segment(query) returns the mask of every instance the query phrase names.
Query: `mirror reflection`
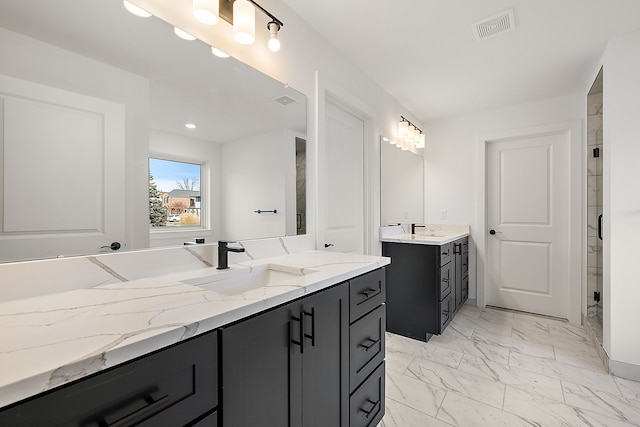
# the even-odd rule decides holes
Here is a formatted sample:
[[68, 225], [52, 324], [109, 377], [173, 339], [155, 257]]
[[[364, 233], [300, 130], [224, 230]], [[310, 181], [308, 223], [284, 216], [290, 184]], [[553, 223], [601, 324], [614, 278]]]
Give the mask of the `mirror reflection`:
[[[0, 52], [5, 60], [0, 62], [0, 108], [3, 130], [0, 147], [4, 154], [0, 166], [0, 262], [111, 251], [112, 242], [119, 242], [124, 250], [179, 244], [201, 236], [209, 242], [221, 239], [235, 240], [300, 234], [305, 232], [304, 169], [306, 129], [306, 98], [300, 93], [232, 58], [222, 59], [212, 55], [211, 47], [199, 41], [186, 41], [176, 37], [171, 26], [155, 18], [138, 18], [125, 10], [121, 1], [87, 0], [58, 0], [51, 2], [0, 0]], [[174, 223], [168, 215], [199, 216], [200, 227], [152, 227], [148, 158], [199, 165], [199, 194], [181, 201], [177, 191], [171, 207], [167, 200], [166, 224]], [[160, 197], [181, 189], [178, 178], [172, 187], [171, 178], [157, 187]], [[179, 210], [180, 202], [189, 205]]]
[[390, 225], [412, 223], [422, 224], [424, 220], [424, 164], [422, 156], [409, 150], [404, 150], [393, 144], [389, 138], [380, 137], [381, 154], [381, 225], [385, 226]]

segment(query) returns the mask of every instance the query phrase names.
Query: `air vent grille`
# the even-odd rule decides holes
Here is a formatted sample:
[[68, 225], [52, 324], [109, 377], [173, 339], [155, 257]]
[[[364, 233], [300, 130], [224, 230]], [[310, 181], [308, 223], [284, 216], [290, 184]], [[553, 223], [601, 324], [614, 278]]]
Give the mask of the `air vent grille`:
[[502, 12], [492, 16], [483, 19], [473, 24], [474, 35], [478, 41], [493, 37], [495, 36], [514, 29], [515, 27], [514, 12], [512, 8], [510, 10]]
[[283, 105], [288, 105], [296, 102], [296, 100], [286, 95], [284, 95], [274, 99], [274, 101]]

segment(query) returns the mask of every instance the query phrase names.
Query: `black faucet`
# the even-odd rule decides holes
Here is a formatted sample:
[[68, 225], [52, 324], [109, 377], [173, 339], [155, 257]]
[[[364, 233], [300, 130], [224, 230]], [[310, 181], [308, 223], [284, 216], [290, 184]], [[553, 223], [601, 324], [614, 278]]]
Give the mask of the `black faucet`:
[[245, 252], [245, 248], [232, 248], [228, 247], [228, 244], [233, 242], [223, 241], [218, 241], [218, 264], [217, 269], [229, 269], [228, 262], [228, 252], [234, 252], [238, 253]]
[[417, 225], [413, 223], [411, 225], [411, 234], [414, 235], [415, 233], [415, 228], [417, 227], [421, 227], [423, 228], [427, 226], [423, 225]]

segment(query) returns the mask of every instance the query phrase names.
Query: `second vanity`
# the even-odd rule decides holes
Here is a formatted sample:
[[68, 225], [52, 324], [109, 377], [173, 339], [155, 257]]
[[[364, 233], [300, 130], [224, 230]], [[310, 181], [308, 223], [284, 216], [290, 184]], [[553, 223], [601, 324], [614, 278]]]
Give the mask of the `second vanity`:
[[[315, 425], [358, 426], [376, 425], [384, 413], [384, 384], [385, 266], [389, 264], [388, 258], [310, 251], [240, 262], [223, 272], [211, 267], [9, 301], [0, 303], [2, 330], [0, 377], [0, 425], [110, 425], [197, 426]], [[116, 258], [98, 257], [90, 262], [114, 267]], [[193, 252], [193, 248], [178, 248], [175, 253]], [[287, 247], [285, 242], [277, 242], [276, 247]]]
[[428, 341], [432, 335], [437, 335], [443, 332], [468, 297], [469, 281], [468, 273], [469, 269], [469, 231], [467, 226], [428, 226], [415, 229], [415, 234], [408, 233], [400, 226], [382, 227], [380, 235], [383, 255], [392, 259], [392, 264], [386, 269], [387, 281], [387, 331], [423, 341]]

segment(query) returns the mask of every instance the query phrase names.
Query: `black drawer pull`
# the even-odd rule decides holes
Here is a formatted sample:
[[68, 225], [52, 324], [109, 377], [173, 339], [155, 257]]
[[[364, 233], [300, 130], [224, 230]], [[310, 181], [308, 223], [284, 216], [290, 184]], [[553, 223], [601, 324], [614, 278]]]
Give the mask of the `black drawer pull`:
[[442, 278], [442, 282], [447, 283], [449, 282], [449, 278], [447, 276], [446, 278]]
[[[304, 316], [302, 315], [299, 317], [291, 316], [292, 322], [289, 323], [290, 327], [290, 338], [292, 344], [300, 346], [300, 350], [301, 354], [304, 353]], [[299, 336], [298, 340], [293, 339], [294, 334], [293, 331], [293, 321], [300, 322]]]
[[165, 402], [169, 397], [169, 395], [166, 395], [156, 400], [154, 400], [152, 396], [148, 395], [143, 398], [148, 405], [139, 409], [128, 415], [112, 423], [108, 423], [104, 417], [98, 424], [101, 427], [119, 427], [129, 425], [133, 419], [139, 417], [146, 412], [150, 411], [156, 408], [161, 404]]
[[[373, 346], [377, 345], [381, 340], [380, 339], [376, 340], [374, 340], [371, 338], [366, 338], [364, 342], [360, 344], [359, 345], [359, 346], [364, 348], [366, 350], [364, 351], [369, 351]], [[369, 344], [364, 344], [367, 343]]]
[[372, 405], [370, 409], [367, 410], [361, 407], [361, 408], [358, 409], [366, 414], [366, 418], [368, 418], [379, 405], [380, 404], [380, 400], [379, 400], [375, 402], [368, 398], [366, 403], [368, 403]]
[[443, 252], [440, 254], [444, 257], [449, 256], [449, 251], [445, 251], [447, 252]]
[[304, 311], [303, 309], [301, 316], [302, 317], [307, 316], [311, 317], [311, 335], [307, 334], [308, 333], [303, 333], [303, 337], [311, 339], [312, 346], [315, 346], [315, 308], [311, 308], [311, 312]]
[[365, 298], [368, 299], [380, 293], [381, 292], [381, 288], [376, 289], [372, 288], [368, 288], [359, 292], [360, 295], [364, 295]]

